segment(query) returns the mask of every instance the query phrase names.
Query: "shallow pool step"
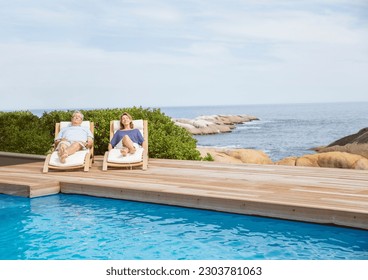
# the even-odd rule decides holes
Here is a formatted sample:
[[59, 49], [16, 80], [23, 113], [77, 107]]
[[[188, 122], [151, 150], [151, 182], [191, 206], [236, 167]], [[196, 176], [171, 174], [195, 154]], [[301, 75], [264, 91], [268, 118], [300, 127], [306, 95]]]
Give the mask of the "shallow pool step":
[[32, 198], [42, 196], [56, 194], [60, 192], [60, 185], [58, 181], [47, 179], [39, 179], [25, 178], [20, 177], [16, 178], [0, 178], [0, 193], [5, 194], [17, 196], [28, 197]]

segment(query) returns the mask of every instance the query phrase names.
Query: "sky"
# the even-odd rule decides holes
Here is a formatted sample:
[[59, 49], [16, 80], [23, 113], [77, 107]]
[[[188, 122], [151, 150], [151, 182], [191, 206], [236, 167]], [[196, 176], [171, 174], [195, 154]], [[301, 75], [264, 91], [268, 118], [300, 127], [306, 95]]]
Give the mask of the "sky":
[[139, 0], [0, 0], [0, 110], [64, 109], [73, 108], [112, 108], [138, 106], [149, 107], [295, 103], [336, 102], [359, 102], [368, 101], [368, 0]]

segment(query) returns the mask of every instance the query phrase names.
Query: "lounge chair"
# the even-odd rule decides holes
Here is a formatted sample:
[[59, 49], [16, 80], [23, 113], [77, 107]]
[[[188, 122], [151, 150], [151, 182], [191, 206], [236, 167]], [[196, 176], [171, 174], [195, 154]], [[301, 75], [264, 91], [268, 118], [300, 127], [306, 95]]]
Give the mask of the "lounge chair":
[[[65, 163], [61, 163], [57, 151], [53, 151], [47, 156], [44, 164], [43, 173], [47, 173], [50, 169], [63, 170], [78, 169], [82, 168], [86, 171], [88, 171], [92, 164], [94, 160], [94, 150], [93, 145], [90, 149], [82, 150], [78, 151], [75, 153], [67, 157]], [[72, 122], [63, 121], [55, 124], [55, 135], [58, 135], [61, 129], [68, 126]], [[81, 126], [89, 127], [93, 135], [94, 133], [94, 123], [87, 121], [83, 121]]]
[[[121, 142], [114, 148], [109, 151], [105, 152], [102, 170], [107, 171], [108, 167], [127, 167], [131, 169], [134, 167], [140, 167], [144, 170], [147, 170], [148, 162], [148, 127], [147, 120], [133, 120], [134, 127], [140, 130], [144, 138], [143, 147], [138, 148], [134, 154], [128, 154], [123, 157], [120, 151], [121, 147]], [[119, 120], [110, 121], [110, 142], [116, 130], [120, 129], [120, 125]]]

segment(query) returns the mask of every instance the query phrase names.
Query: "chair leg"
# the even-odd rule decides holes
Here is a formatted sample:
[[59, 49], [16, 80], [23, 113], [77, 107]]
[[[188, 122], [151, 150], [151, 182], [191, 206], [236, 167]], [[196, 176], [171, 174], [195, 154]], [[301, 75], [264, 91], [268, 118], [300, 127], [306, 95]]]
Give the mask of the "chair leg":
[[86, 163], [84, 166], [84, 171], [87, 172], [89, 171], [89, 163]]
[[105, 152], [103, 162], [102, 171], [107, 171], [107, 160], [109, 152]]
[[48, 154], [45, 160], [43, 169], [43, 173], [47, 173], [49, 168], [49, 164], [51, 156], [51, 154]]
[[148, 166], [148, 156], [149, 155], [145, 154], [143, 156], [143, 162], [142, 169], [143, 171], [147, 170]]
[[147, 160], [145, 160], [143, 161], [142, 170], [145, 171], [146, 171], [148, 167], [148, 163]]
[[89, 171], [90, 165], [90, 153], [87, 153], [85, 156], [84, 171], [87, 172]]

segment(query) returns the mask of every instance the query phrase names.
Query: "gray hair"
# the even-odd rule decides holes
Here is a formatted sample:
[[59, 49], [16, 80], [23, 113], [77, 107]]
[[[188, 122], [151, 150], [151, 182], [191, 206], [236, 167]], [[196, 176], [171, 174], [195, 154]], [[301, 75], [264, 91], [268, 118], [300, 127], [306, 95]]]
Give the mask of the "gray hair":
[[77, 110], [73, 112], [72, 116], [77, 115], [75, 114], [80, 114], [83, 122], [84, 117], [83, 113], [82, 113], [78, 110]]

